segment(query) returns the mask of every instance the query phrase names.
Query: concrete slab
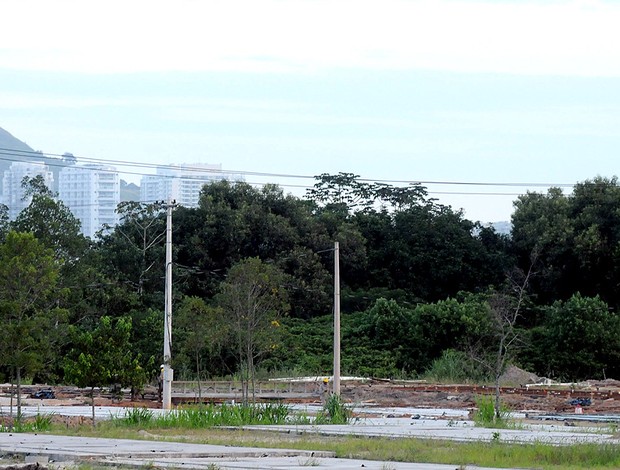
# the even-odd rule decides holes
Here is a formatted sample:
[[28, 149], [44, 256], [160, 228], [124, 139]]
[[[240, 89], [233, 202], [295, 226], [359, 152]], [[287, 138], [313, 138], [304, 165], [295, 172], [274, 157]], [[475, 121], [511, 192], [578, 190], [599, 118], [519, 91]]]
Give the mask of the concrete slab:
[[70, 458], [124, 457], [129, 458], [151, 459], [164, 455], [168, 458], [182, 458], [225, 457], [244, 458], [293, 456], [302, 458], [317, 457], [333, 457], [333, 452], [311, 451], [288, 449], [257, 448], [173, 442], [83, 437], [69, 436], [59, 436], [44, 434], [4, 433], [0, 442], [0, 452], [28, 455], [46, 455], [55, 460], [66, 460]]
[[359, 420], [350, 425], [285, 425], [263, 426], [245, 426], [244, 429], [254, 429], [267, 431], [302, 434], [307, 433], [327, 435], [381, 437], [395, 438], [399, 437], [452, 440], [457, 441], [491, 441], [498, 440], [502, 442], [523, 443], [533, 443], [538, 442], [559, 445], [568, 445], [578, 443], [607, 443], [620, 444], [620, 439], [603, 429], [540, 425], [528, 425], [521, 429], [492, 429], [476, 427], [472, 421], [464, 420], [448, 420], [392, 418], [373, 418]]
[[[498, 470], [486, 467], [469, 466], [459, 467], [453, 464], [449, 465], [421, 463], [406, 463], [360, 460], [352, 459], [324, 458], [315, 458], [305, 459], [284, 457], [283, 458], [247, 459], [196, 459], [180, 460], [172, 459], [148, 461], [148, 464], [158, 467], [189, 468], [202, 470], [212, 468], [214, 464], [219, 470], [260, 469], [283, 470], [304, 470], [310, 467], [318, 469], [358, 470], [362, 469], [379, 470], [482, 470]], [[135, 465], [135, 462], [115, 459], [106, 462], [121, 465]], [[502, 469], [506, 470], [519, 470], [517, 469]]]
[[[383, 470], [420, 469], [454, 470], [454, 464], [449, 466], [355, 460], [332, 458], [332, 453], [278, 449], [263, 449], [169, 442], [125, 440], [2, 433], [0, 437], [0, 452], [46, 456], [57, 462], [89, 458], [127, 465], [150, 465], [204, 469], [213, 463], [222, 469], [258, 468], [263, 469], [278, 469], [308, 467], [331, 469], [374, 468]], [[431, 409], [358, 407], [355, 411], [366, 417], [355, 420], [352, 424], [344, 426], [322, 425], [251, 426], [245, 428], [284, 433], [315, 433], [325, 435], [352, 435], [364, 437], [402, 437], [464, 441], [493, 441], [524, 443], [540, 442], [562, 445], [587, 442], [620, 444], [620, 439], [598, 428], [566, 427], [562, 425], [529, 424], [522, 429], [488, 429], [476, 427], [467, 417], [468, 410], [435, 410]], [[87, 406], [67, 406], [42, 405], [24, 408], [24, 414], [51, 413], [67, 416], [90, 416], [91, 408]], [[113, 415], [122, 416], [127, 408], [111, 407], [95, 407], [97, 419], [108, 419]], [[311, 414], [317, 407], [304, 405], [297, 407]], [[152, 409], [153, 413], [167, 413], [159, 409]], [[8, 413], [8, 409], [0, 408], [0, 412]]]
[[[2, 435], [0, 442], [0, 453], [24, 455], [29, 456], [29, 460], [49, 461], [51, 466], [72, 466], [70, 462], [76, 462], [82, 460], [97, 461], [107, 465], [119, 465], [139, 467], [150, 466], [194, 469], [199, 470], [217, 468], [222, 470], [229, 469], [299, 469], [306, 468], [350, 470], [364, 468], [380, 470], [455, 470], [455, 465], [422, 464], [387, 462], [334, 458], [331, 452], [304, 451], [281, 449], [234, 447], [216, 445], [134, 440], [8, 433]], [[466, 470], [495, 470], [487, 467], [465, 466]]]

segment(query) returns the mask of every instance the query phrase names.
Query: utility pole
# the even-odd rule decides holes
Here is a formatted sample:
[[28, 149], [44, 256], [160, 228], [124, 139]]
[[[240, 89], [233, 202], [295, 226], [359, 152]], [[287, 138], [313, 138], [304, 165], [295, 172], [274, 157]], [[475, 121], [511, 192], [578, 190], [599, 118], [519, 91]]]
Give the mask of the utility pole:
[[339, 242], [336, 241], [334, 247], [334, 350], [333, 354], [334, 360], [333, 383], [333, 394], [340, 395], [340, 283], [339, 260]]
[[175, 201], [169, 201], [166, 205], [167, 212], [166, 235], [166, 264], [165, 287], [165, 305], [164, 328], [163, 362], [162, 393], [162, 408], [165, 410], [171, 410], [171, 393], [173, 377], [173, 370], [171, 366], [172, 325], [172, 210], [176, 205]]

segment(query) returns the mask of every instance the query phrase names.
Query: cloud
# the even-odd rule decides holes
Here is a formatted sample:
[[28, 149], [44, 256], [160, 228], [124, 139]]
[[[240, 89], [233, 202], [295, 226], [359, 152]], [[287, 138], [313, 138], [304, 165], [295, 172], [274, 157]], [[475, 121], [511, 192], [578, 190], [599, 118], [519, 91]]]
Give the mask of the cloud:
[[229, 0], [225, 2], [189, 0], [169, 1], [127, 1], [86, 2], [74, 0], [19, 0], [4, 5], [4, 23], [0, 35], [0, 62], [4, 68], [102, 73], [154, 71], [205, 71], [218, 70], [250, 72], [306, 73], [333, 68], [386, 69], [425, 69], [499, 73], [620, 76], [620, 51], [615, 47], [620, 41], [620, 4], [602, 1], [494, 2], [459, 0], [385, 0], [381, 2], [358, 0]]

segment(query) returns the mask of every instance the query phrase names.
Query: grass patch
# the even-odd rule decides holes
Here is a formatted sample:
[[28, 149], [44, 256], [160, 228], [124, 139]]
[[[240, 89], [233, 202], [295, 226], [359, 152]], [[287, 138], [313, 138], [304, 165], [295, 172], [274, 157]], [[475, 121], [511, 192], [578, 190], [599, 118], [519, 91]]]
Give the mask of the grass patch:
[[489, 375], [481, 366], [474, 361], [466, 353], [452, 349], [448, 349], [443, 351], [441, 356], [433, 361], [430, 366], [424, 374], [423, 377], [430, 381], [434, 382], [455, 384], [456, 383], [478, 383], [491, 381]]
[[352, 410], [342, 399], [340, 395], [332, 394], [327, 399], [323, 409], [316, 417], [315, 424], [347, 424], [352, 416]]
[[261, 431], [224, 429], [213, 427], [204, 429], [194, 428], [149, 428], [150, 437], [138, 432], [140, 428], [120, 428], [109, 422], [100, 422], [96, 430], [87, 425], [74, 429], [59, 428], [57, 433], [115, 438], [144, 439], [148, 437], [156, 440], [256, 447], [287, 448], [303, 450], [334, 451], [337, 457], [398, 462], [422, 462], [460, 466], [474, 465], [486, 467], [511, 467], [553, 470], [620, 469], [620, 446], [612, 444], [579, 444], [567, 446], [556, 446], [542, 443], [524, 444], [509, 444], [501, 441], [501, 430], [499, 439], [488, 442], [459, 442], [439, 440], [406, 438], [398, 439], [339, 436], [326, 436], [293, 433], [287, 434]]
[[18, 433], [43, 432], [50, 431], [52, 428], [54, 413], [38, 413], [33, 417], [15, 419], [7, 424], [0, 424], [0, 432], [14, 432]]
[[501, 429], [510, 427], [511, 423], [509, 419], [509, 411], [505, 406], [501, 405], [500, 406], [499, 416], [496, 416], [495, 409], [495, 402], [493, 396], [480, 396], [476, 398], [477, 409], [473, 416], [473, 420], [476, 426], [490, 428], [497, 428]]
[[192, 429], [198, 429], [221, 426], [264, 425], [286, 424], [289, 417], [289, 407], [280, 404], [242, 405], [229, 405], [225, 404], [219, 405], [210, 404], [183, 408], [160, 415], [155, 415], [152, 411], [142, 408], [136, 408], [127, 411], [123, 417], [112, 417], [111, 422], [114, 426], [147, 429], [171, 428]]

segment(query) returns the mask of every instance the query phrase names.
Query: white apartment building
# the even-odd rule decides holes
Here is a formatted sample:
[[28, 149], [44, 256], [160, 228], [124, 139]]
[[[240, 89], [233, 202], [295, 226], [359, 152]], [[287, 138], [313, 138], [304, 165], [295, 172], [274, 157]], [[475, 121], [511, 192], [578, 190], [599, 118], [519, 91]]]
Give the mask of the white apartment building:
[[141, 197], [141, 202], [151, 203], [152, 202], [173, 200], [184, 207], [197, 207], [201, 189], [206, 183], [230, 178], [230, 176], [222, 174], [221, 164], [187, 164], [171, 165], [164, 167], [158, 167], [155, 175], [142, 176], [140, 185]]
[[113, 227], [120, 221], [116, 212], [116, 208], [120, 201], [120, 180], [119, 175], [115, 167], [97, 164], [86, 164], [66, 167], [59, 172], [59, 197], [81, 223], [82, 234], [91, 238], [106, 224]]
[[9, 219], [14, 220], [20, 212], [30, 204], [32, 197], [24, 198], [24, 190], [22, 183], [24, 177], [32, 178], [39, 175], [43, 177], [46, 184], [49, 188], [53, 188], [53, 174], [49, 169], [45, 163], [38, 161], [30, 162], [13, 162], [8, 170], [5, 171], [3, 176], [2, 201], [9, 209]]

